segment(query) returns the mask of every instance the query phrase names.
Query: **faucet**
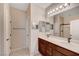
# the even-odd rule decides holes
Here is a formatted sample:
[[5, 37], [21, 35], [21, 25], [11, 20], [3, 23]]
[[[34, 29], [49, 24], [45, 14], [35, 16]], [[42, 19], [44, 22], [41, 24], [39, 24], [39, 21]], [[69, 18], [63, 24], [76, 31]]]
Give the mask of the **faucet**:
[[47, 34], [47, 38], [48, 37], [52, 34]]
[[70, 43], [71, 38], [68, 38], [68, 43]]

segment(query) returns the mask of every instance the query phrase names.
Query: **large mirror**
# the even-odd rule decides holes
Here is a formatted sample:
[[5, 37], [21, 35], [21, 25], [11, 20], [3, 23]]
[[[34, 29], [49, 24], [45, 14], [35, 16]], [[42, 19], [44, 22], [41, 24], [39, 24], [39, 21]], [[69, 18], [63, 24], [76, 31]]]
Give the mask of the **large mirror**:
[[39, 32], [45, 33], [49, 33], [52, 29], [53, 31], [53, 24], [52, 24], [49, 22], [43, 21], [39, 21], [39, 25], [38, 23], [39, 28]]
[[56, 36], [68, 38], [71, 38], [70, 29], [70, 22], [73, 20], [79, 19], [79, 6], [76, 7], [67, 11], [65, 11], [59, 14], [53, 16], [54, 20], [53, 18], [54, 22], [54, 24], [53, 35]]

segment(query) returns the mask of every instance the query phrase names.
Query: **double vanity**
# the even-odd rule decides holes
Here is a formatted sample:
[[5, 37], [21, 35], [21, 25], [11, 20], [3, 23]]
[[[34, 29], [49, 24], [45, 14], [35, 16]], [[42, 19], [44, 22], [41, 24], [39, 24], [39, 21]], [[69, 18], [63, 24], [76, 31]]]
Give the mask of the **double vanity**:
[[43, 26], [40, 26], [41, 31], [39, 31], [40, 33], [39, 32], [38, 43], [38, 49], [41, 54], [47, 56], [79, 56], [79, 26], [78, 28], [79, 24], [79, 5], [75, 7], [70, 9], [71, 10], [67, 10], [59, 13], [55, 15], [51, 15], [51, 17], [49, 14], [49, 18], [48, 16], [46, 20], [48, 22], [46, 26], [43, 21], [41, 25]]
[[48, 37], [44, 35], [39, 35], [38, 42], [38, 49], [41, 54], [45, 56], [79, 56], [79, 44], [72, 42], [68, 43], [67, 38], [65, 38], [53, 36]]

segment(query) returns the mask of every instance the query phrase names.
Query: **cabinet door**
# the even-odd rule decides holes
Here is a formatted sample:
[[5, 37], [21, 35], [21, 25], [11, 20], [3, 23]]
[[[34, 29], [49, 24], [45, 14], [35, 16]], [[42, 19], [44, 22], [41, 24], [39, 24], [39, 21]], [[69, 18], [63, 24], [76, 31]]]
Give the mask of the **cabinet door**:
[[41, 54], [46, 55], [46, 45], [45, 45], [40, 42], [39, 45], [39, 49], [40, 53], [43, 53]]
[[51, 43], [47, 42], [46, 53], [47, 56], [52, 56], [53, 54], [53, 48]]
[[46, 55], [46, 41], [43, 40], [39, 38], [38, 37], [39, 41], [38, 39], [39, 43], [38, 41], [38, 47], [39, 51], [42, 55]]
[[66, 56], [78, 56], [79, 54], [73, 52], [64, 48], [57, 46], [56, 50], [60, 52]]
[[39, 38], [38, 42], [39, 40], [38, 45], [39, 52], [43, 55], [48, 56], [78, 56], [79, 54], [78, 54], [67, 49], [63, 48], [59, 46], [49, 42]]

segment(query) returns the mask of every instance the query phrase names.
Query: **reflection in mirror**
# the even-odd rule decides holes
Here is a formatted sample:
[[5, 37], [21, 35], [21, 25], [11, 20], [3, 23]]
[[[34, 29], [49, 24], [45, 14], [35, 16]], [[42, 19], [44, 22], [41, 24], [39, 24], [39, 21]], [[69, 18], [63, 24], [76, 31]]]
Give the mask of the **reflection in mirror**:
[[45, 33], [45, 22], [44, 21], [40, 21], [39, 24], [39, 32], [41, 32]]
[[48, 21], [47, 23], [46, 21], [45, 32], [49, 32], [51, 29], [51, 25]]
[[40, 21], [38, 25], [39, 27], [39, 32], [46, 33], [50, 32], [53, 28], [53, 24], [48, 23], [50, 22]]
[[54, 29], [53, 27], [54, 32], [54, 36], [58, 36], [67, 38], [71, 38], [70, 29], [70, 22], [73, 20], [79, 19], [79, 6], [77, 7], [76, 7], [67, 11], [61, 13], [56, 15], [54, 15]]

